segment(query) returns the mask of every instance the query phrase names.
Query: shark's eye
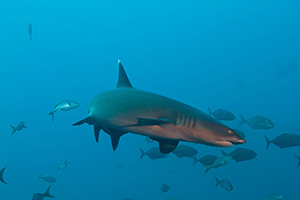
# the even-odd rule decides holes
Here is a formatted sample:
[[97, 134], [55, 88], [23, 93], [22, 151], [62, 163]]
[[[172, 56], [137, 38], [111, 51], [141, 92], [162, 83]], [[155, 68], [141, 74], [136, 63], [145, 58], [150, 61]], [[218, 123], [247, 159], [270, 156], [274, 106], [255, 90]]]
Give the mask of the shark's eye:
[[233, 131], [229, 129], [228, 132], [229, 134], [233, 134]]

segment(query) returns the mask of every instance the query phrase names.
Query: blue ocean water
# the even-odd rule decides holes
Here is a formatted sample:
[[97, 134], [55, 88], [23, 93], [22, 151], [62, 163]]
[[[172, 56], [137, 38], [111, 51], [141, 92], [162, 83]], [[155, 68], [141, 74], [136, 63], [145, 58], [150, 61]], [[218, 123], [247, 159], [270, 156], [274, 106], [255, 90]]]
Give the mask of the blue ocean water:
[[[294, 154], [300, 154], [299, 147], [280, 149], [272, 144], [267, 151], [264, 135], [272, 139], [283, 133], [299, 134], [300, 48], [300, 2], [291, 0], [283, 1], [239, 1], [235, 0], [225, 1], [166, 0], [136, 1], [96, 1], [92, 0], [80, 1], [46, 1], [15, 1], [0, 1], [0, 49], [1, 113], [0, 168], [7, 167], [3, 176], [8, 185], [0, 183], [1, 200], [31, 199], [35, 192], [43, 193], [50, 184], [37, 178], [46, 175], [56, 177], [57, 182], [52, 184], [50, 192], [57, 200], [112, 199], [131, 198], [137, 200], [162, 200], [172, 197], [180, 199], [242, 199], [246, 200], [263, 199], [273, 193], [281, 195], [288, 200], [299, 200], [300, 172]], [[255, 159], [239, 163], [231, 161], [225, 166], [204, 173], [205, 169], [200, 163], [192, 166], [193, 160], [186, 158], [179, 159], [172, 154], [165, 159], [151, 160], [146, 157], [140, 160], [140, 148], [149, 149], [158, 143], [147, 144], [142, 136], [127, 134], [122, 137], [116, 152], [112, 150], [109, 136], [102, 132], [98, 144], [94, 139], [92, 126], [84, 125], [76, 127], [70, 126], [86, 116], [89, 103], [98, 93], [115, 88], [118, 76], [117, 58], [121, 60], [134, 87], [174, 98], [206, 112], [208, 106], [213, 110], [221, 108], [232, 111], [238, 118], [225, 124], [237, 129], [240, 114], [247, 118], [257, 115], [265, 116], [275, 122], [275, 128], [268, 130], [254, 130], [245, 124], [240, 128], [246, 135], [247, 143], [239, 146], [254, 150], [258, 155]], [[53, 124], [48, 114], [59, 101], [69, 99], [79, 102], [80, 106], [74, 110], [57, 112]], [[223, 148], [180, 142], [198, 149], [198, 158], [209, 154], [221, 156], [220, 148], [229, 153], [237, 147]], [[220, 187], [215, 188], [215, 177], [229, 179], [234, 189], [229, 192]], [[11, 125], [16, 125], [22, 120], [28, 128], [11, 135]], [[66, 160], [70, 163], [67, 168], [56, 172], [56, 164], [61, 164]], [[160, 187], [164, 182], [172, 187], [165, 195], [161, 192]], [[28, 37], [28, 23], [32, 23], [32, 42]], [[115, 163], [123, 164], [124, 169], [116, 167]]]

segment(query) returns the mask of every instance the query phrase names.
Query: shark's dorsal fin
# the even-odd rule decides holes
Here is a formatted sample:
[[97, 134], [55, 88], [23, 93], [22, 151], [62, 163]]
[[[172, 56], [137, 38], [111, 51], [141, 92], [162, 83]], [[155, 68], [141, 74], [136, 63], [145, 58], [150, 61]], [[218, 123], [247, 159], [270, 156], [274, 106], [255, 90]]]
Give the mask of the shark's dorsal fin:
[[152, 139], [158, 142], [159, 142], [159, 148], [161, 153], [166, 154], [172, 152], [177, 146], [179, 142], [178, 140], [173, 140], [160, 138], [150, 137]]
[[117, 88], [122, 87], [126, 87], [133, 88], [124, 69], [122, 65], [120, 60], [118, 60], [119, 70], [119, 76], [117, 86]]

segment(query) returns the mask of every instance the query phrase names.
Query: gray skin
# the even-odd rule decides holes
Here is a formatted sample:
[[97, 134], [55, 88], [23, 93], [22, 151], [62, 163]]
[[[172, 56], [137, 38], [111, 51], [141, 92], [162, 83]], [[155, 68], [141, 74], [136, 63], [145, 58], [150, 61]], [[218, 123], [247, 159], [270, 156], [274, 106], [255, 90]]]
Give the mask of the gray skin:
[[205, 173], [206, 173], [212, 168], [217, 168], [227, 164], [231, 159], [233, 157], [229, 155], [224, 155], [216, 159], [212, 165], [203, 166], [207, 169], [206, 170]]
[[50, 194], [50, 190], [51, 186], [50, 185], [44, 194], [39, 193], [35, 193], [32, 198], [32, 200], [43, 200], [45, 196], [46, 197], [53, 198], [55, 197]]
[[184, 141], [203, 144], [211, 146], [226, 147], [247, 142], [242, 138], [232, 129], [226, 126], [217, 120], [203, 112], [197, 109], [180, 102], [167, 97], [133, 88], [128, 78], [120, 61], [119, 62], [119, 80], [116, 89], [100, 93], [91, 102], [88, 109], [88, 117], [72, 125], [79, 125], [86, 123], [94, 126], [95, 139], [98, 143], [99, 131], [102, 129], [111, 136], [114, 151], [117, 147], [119, 139], [122, 135], [129, 132], [146, 136], [159, 142], [161, 153], [168, 153], [174, 150], [180, 141]]
[[11, 125], [9, 126], [11, 126], [13, 130], [11, 134], [11, 135], [15, 133], [17, 131], [19, 131], [23, 129], [24, 128], [28, 128], [24, 125], [26, 124], [22, 121], [18, 123], [20, 124], [17, 125], [17, 127], [15, 127]]

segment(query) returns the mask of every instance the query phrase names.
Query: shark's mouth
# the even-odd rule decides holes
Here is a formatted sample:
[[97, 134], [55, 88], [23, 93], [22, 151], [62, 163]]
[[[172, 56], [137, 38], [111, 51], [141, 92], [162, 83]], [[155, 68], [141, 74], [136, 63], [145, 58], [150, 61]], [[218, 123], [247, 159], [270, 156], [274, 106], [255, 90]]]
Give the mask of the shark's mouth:
[[237, 145], [241, 144], [245, 144], [246, 142], [246, 140], [245, 139], [241, 139], [233, 142], [231, 143]]

